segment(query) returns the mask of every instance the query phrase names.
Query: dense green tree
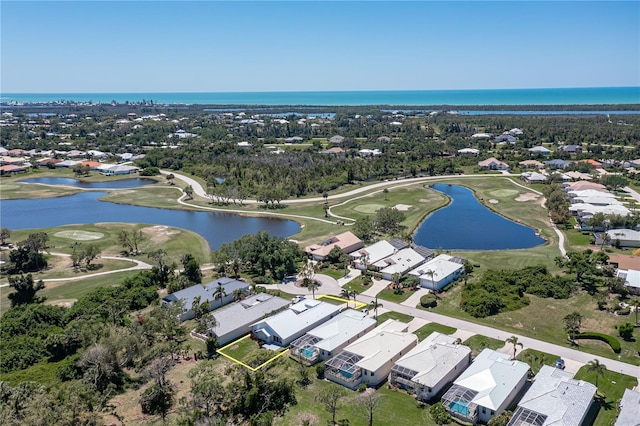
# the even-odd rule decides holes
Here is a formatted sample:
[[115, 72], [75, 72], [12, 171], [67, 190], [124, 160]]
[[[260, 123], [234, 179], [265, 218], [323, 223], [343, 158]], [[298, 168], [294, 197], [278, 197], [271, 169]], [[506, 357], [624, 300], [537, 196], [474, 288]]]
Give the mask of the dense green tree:
[[385, 207], [378, 210], [373, 220], [375, 227], [379, 232], [394, 235], [398, 233], [402, 228], [401, 224], [406, 218], [405, 213], [393, 207]]
[[9, 294], [8, 297], [11, 302], [11, 306], [15, 306], [23, 304], [40, 303], [44, 301], [44, 297], [36, 297], [37, 292], [45, 288], [44, 282], [41, 279], [35, 282], [31, 274], [15, 276], [9, 276], [9, 286], [14, 289], [14, 292]]
[[10, 229], [5, 227], [1, 227], [0, 230], [0, 245], [4, 245], [6, 244], [8, 239], [11, 237], [11, 233]]
[[181, 261], [184, 269], [181, 273], [181, 275], [187, 278], [191, 283], [196, 284], [200, 284], [202, 281], [202, 274], [199, 263], [197, 261], [191, 254], [186, 254], [182, 256]]
[[582, 314], [578, 311], [574, 311], [563, 318], [565, 323], [564, 329], [570, 333], [571, 338], [572, 342], [575, 342], [575, 335], [580, 333], [581, 325], [584, 318]]

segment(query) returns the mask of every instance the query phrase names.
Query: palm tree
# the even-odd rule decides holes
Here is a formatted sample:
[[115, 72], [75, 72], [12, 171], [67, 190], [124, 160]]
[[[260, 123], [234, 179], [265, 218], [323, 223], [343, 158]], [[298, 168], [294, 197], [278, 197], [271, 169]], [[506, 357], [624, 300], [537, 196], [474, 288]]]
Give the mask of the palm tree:
[[522, 348], [523, 348], [523, 344], [519, 342], [518, 341], [518, 337], [514, 336], [512, 336], [507, 339], [506, 339], [505, 343], [514, 345], [513, 346], [513, 359], [517, 358], [516, 357], [517, 346], [519, 346]]
[[640, 305], [640, 298], [636, 297], [630, 301], [630, 305], [633, 306], [634, 306], [635, 316], [635, 325], [638, 325], [638, 312]]
[[216, 288], [213, 293], [214, 299], [220, 299], [221, 303], [220, 307], [221, 306], [223, 305], [223, 298], [227, 295], [225, 289], [222, 285], [223, 284], [219, 284]]
[[349, 301], [351, 298], [351, 296], [352, 292], [350, 288], [344, 288], [341, 290], [340, 297], [341, 297], [347, 300], [347, 308], [349, 304], [348, 300]]
[[375, 313], [375, 316], [376, 320], [378, 316], [378, 312], [377, 311], [379, 307], [383, 307], [383, 304], [378, 302], [378, 298], [376, 296], [374, 300], [369, 306], [369, 309], [373, 309]]
[[606, 370], [606, 365], [600, 363], [599, 359], [595, 359], [591, 361], [586, 365], [586, 370], [589, 372], [593, 372], [595, 375], [595, 384], [597, 388], [598, 386], [598, 379], [599, 375], [604, 377]]
[[242, 288], [239, 288], [233, 291], [233, 299], [234, 301], [238, 301], [244, 299], [246, 295]]
[[[312, 296], [315, 300], [315, 292], [319, 287], [318, 283], [317, 281], [312, 279], [308, 279], [308, 281], [306, 284], [307, 289], [311, 291], [312, 292]], [[304, 279], [307, 280], [307, 278]]]

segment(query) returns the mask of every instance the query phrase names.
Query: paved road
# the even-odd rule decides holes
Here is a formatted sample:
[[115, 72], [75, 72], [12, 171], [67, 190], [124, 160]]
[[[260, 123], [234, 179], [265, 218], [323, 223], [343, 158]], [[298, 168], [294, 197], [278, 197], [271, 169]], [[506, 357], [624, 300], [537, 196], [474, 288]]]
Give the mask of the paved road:
[[639, 193], [633, 189], [628, 186], [627, 186], [623, 188], [637, 203], [640, 203], [640, 193]]
[[[416, 183], [445, 179], [446, 178], [502, 178], [506, 176], [520, 176], [516, 174], [479, 174], [475, 175], [450, 175], [422, 177], [380, 182], [374, 184], [368, 185], [342, 193], [327, 196], [327, 200], [334, 200], [346, 198], [351, 198], [356, 195], [376, 189], [383, 189], [390, 186], [399, 187], [412, 185]], [[173, 174], [175, 178], [183, 181], [194, 188], [194, 193], [206, 198], [206, 191], [199, 182], [187, 176], [171, 171], [161, 169], [161, 173], [166, 175]], [[322, 197], [313, 197], [311, 198], [302, 198], [283, 200], [282, 203], [291, 204], [314, 202], [322, 202], [326, 200]], [[247, 204], [255, 204], [260, 202], [257, 200], [243, 200]]]
[[[529, 348], [553, 354], [585, 364], [594, 359], [598, 359], [602, 363], [606, 365], [608, 370], [622, 373], [640, 379], [640, 367], [607, 358], [602, 357], [524, 336], [455, 318], [393, 303], [388, 301], [384, 301], [384, 308], [409, 315], [429, 321], [435, 322], [469, 332], [486, 336], [500, 340], [505, 340], [511, 336], [515, 335], [525, 348]], [[372, 303], [373, 297], [362, 295], [358, 295], [357, 300], [364, 303]]]

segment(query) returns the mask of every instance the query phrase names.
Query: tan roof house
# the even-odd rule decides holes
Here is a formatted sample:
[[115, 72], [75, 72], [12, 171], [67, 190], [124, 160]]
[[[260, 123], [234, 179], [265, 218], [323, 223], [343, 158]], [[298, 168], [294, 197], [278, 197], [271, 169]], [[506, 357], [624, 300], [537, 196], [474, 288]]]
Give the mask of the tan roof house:
[[545, 165], [541, 162], [536, 160], [525, 160], [518, 163], [524, 168], [540, 168], [544, 166]]
[[485, 160], [479, 162], [478, 165], [481, 169], [496, 170], [506, 170], [510, 169], [508, 164], [496, 159], [492, 157]]
[[345, 254], [350, 253], [363, 247], [364, 245], [362, 241], [350, 231], [332, 237], [320, 243], [305, 247], [304, 252], [312, 256], [314, 260], [324, 260], [328, 255], [331, 250], [335, 247], [339, 247]]

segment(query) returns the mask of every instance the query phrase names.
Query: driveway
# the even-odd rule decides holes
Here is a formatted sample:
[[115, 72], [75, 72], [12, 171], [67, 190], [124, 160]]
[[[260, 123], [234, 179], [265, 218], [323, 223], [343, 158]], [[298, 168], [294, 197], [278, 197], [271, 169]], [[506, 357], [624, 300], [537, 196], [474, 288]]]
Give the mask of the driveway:
[[[315, 294], [318, 295], [322, 294], [339, 295], [342, 290], [337, 281], [333, 278], [327, 275], [321, 274], [315, 274], [314, 279], [320, 283], [318, 289], [316, 289]], [[296, 286], [294, 282], [283, 283], [277, 284], [277, 289], [290, 294], [303, 295], [310, 295], [313, 293], [306, 288]]]

